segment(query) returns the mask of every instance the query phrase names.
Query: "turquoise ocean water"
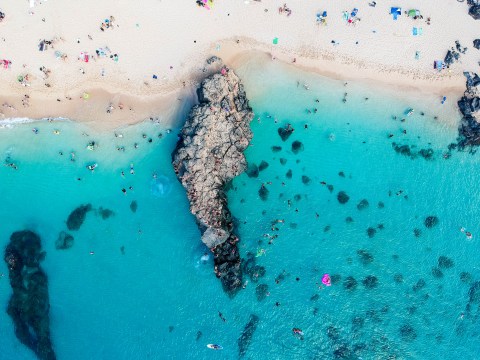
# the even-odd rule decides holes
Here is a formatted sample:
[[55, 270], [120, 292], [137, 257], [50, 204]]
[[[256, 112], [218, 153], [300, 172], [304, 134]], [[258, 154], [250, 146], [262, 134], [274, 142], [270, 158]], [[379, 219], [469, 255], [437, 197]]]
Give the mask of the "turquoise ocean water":
[[[42, 265], [49, 278], [50, 310], [52, 339], [58, 359], [238, 359], [238, 340], [252, 313], [260, 318], [244, 359], [478, 359], [480, 334], [477, 306], [466, 312], [470, 283], [480, 279], [479, 246], [480, 184], [478, 155], [454, 152], [449, 159], [442, 158], [449, 144], [456, 139], [456, 126], [445, 125], [461, 118], [437, 97], [375, 89], [364, 85], [328, 79], [281, 65], [251, 60], [238, 69], [256, 115], [252, 125], [254, 140], [246, 154], [248, 162], [270, 164], [254, 179], [244, 174], [235, 179], [229, 198], [231, 210], [238, 220], [242, 256], [265, 253], [254, 260], [267, 271], [257, 282], [245, 275], [248, 285], [233, 300], [226, 296], [213, 273], [211, 256], [206, 264], [199, 260], [205, 252], [184, 192], [171, 169], [170, 155], [175, 145], [178, 128], [169, 133], [162, 126], [148, 122], [117, 131], [123, 138], [110, 133], [96, 133], [82, 125], [66, 121], [22, 124], [0, 130], [0, 154], [18, 164], [18, 170], [0, 166], [0, 187], [2, 194], [0, 241], [2, 252], [13, 231], [29, 229], [39, 233], [47, 255]], [[35, 359], [34, 355], [15, 338], [11, 320], [4, 310], [0, 311], [1, 359]], [[93, 209], [79, 231], [69, 231], [75, 238], [73, 247], [63, 251], [54, 248], [59, 232], [66, 230], [66, 218], [80, 204], [92, 204]], [[392, 142], [433, 149], [433, 159], [407, 157], [392, 150]], [[0, 303], [5, 310], [11, 293], [7, 268], [3, 260], [0, 265]], [[283, 143], [276, 129], [289, 123], [296, 129], [289, 139]], [[258, 302], [256, 285], [267, 284], [269, 296]], [[116, 215], [104, 220], [97, 211], [101, 207], [111, 209]], [[439, 224], [429, 229], [423, 224], [427, 216], [436, 216]], [[264, 202], [257, 193], [263, 182], [270, 192]], [[331, 275], [333, 283], [329, 288], [320, 284], [324, 273]], [[439, 256], [447, 256], [454, 265], [438, 267]], [[342, 190], [350, 197], [346, 204], [340, 204], [336, 196]], [[293, 141], [301, 141], [304, 150], [295, 154], [291, 147]], [[209, 343], [220, 343], [225, 350], [213, 351], [205, 347]], [[291, 334], [294, 327], [304, 330], [303, 340]], [[84, 167], [92, 162], [100, 166], [92, 173]], [[99, 145], [93, 152], [85, 148], [91, 140]], [[474, 235], [470, 241], [460, 230], [461, 226]], [[403, 113], [411, 106], [416, 112], [407, 118]], [[356, 206], [365, 198], [369, 205], [360, 210]], [[132, 200], [139, 204], [136, 213], [130, 210]], [[364, 285], [366, 276], [374, 276], [369, 278], [372, 289]]]

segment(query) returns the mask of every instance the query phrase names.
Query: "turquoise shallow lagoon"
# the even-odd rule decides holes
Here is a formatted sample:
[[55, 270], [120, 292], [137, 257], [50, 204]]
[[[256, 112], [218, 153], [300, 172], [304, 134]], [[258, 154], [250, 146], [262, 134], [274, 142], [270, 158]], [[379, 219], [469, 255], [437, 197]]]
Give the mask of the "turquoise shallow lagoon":
[[[160, 125], [147, 122], [112, 133], [96, 133], [83, 125], [66, 121], [22, 124], [0, 130], [0, 155], [18, 164], [18, 170], [0, 166], [0, 187], [2, 194], [0, 241], [2, 252], [13, 231], [29, 229], [39, 234], [47, 254], [42, 266], [48, 276], [52, 340], [58, 359], [238, 359], [238, 340], [252, 313], [260, 318], [246, 353], [246, 359], [474, 359], [478, 357], [480, 311], [477, 303], [466, 311], [471, 283], [480, 280], [479, 247], [479, 156], [454, 151], [447, 160], [443, 156], [456, 137], [455, 123], [461, 118], [448, 103], [442, 106], [438, 97], [384, 90], [330, 79], [289, 68], [281, 64], [251, 60], [238, 69], [256, 115], [252, 125], [254, 140], [246, 155], [249, 163], [269, 163], [257, 178], [239, 175], [228, 195], [232, 212], [238, 220], [242, 256], [260, 253], [255, 262], [265, 268], [265, 275], [257, 279], [245, 276], [246, 286], [233, 300], [226, 296], [214, 275], [211, 256], [206, 264], [199, 259], [205, 252], [185, 194], [170, 165], [170, 155], [176, 144], [178, 128], [169, 132]], [[34, 355], [15, 338], [11, 319], [0, 310], [1, 358], [34, 359]], [[59, 233], [66, 230], [67, 215], [82, 203], [93, 207], [79, 231], [68, 231], [75, 237], [73, 248], [58, 251], [54, 246]], [[11, 293], [6, 264], [0, 263], [0, 303], [5, 310]], [[405, 156], [394, 151], [391, 143], [413, 146], [412, 150], [433, 149], [432, 159]], [[276, 130], [290, 122], [296, 131], [283, 143]], [[269, 296], [258, 302], [255, 289], [258, 284], [267, 284]], [[329, 273], [334, 283], [329, 288], [321, 285], [322, 274]], [[427, 216], [436, 216], [439, 223], [428, 229], [424, 223]], [[267, 200], [261, 200], [258, 191], [263, 183], [269, 189]], [[112, 210], [114, 215], [104, 220], [98, 211], [100, 207]], [[341, 205], [337, 199], [339, 190], [349, 195], [349, 202]], [[205, 347], [209, 343], [220, 343], [225, 350], [215, 352]], [[292, 152], [292, 142], [301, 141], [304, 151]], [[291, 334], [294, 326], [303, 329], [303, 340]], [[99, 144], [93, 152], [85, 147], [91, 140]], [[459, 229], [463, 226], [474, 235], [470, 240]], [[448, 267], [438, 261], [441, 255], [451, 260]], [[403, 114], [408, 107], [416, 108], [414, 114], [407, 117]], [[99, 163], [93, 173], [85, 168], [90, 163]], [[364, 198], [369, 202], [360, 211], [357, 206]], [[136, 213], [130, 209], [132, 200], [139, 204]]]

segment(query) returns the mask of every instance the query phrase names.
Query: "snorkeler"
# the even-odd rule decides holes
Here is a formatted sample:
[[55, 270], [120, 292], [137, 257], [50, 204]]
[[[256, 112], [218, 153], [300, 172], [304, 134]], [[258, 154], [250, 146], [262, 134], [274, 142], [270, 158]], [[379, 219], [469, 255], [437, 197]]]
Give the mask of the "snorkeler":
[[220, 311], [219, 310], [218, 314], [222, 321], [225, 322], [226, 322], [226, 319]]
[[292, 331], [294, 334], [294, 335], [298, 335], [302, 336], [304, 335], [303, 331], [299, 328], [293, 328]]

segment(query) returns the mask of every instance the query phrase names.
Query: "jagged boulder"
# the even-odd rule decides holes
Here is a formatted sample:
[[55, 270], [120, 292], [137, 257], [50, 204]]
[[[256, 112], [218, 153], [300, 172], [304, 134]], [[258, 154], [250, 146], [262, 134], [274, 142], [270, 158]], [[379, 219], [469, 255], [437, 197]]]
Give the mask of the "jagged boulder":
[[473, 42], [473, 46], [477, 49], [480, 49], [480, 39], [475, 39]]
[[242, 84], [232, 70], [223, 66], [221, 73], [213, 75], [203, 81], [197, 92], [199, 103], [192, 108], [180, 135], [180, 139], [172, 155], [172, 163], [178, 178], [186, 190], [191, 212], [195, 215], [197, 223], [202, 234], [202, 240], [215, 254], [215, 273], [221, 280], [225, 290], [232, 295], [242, 285], [242, 276], [239, 252], [237, 246], [238, 238], [234, 233], [234, 227], [232, 217], [228, 207], [225, 187], [234, 178], [246, 170], [247, 163], [243, 153], [248, 146], [253, 136], [249, 126], [253, 116]]
[[466, 147], [480, 146], [480, 123], [478, 123], [480, 111], [480, 77], [476, 74], [466, 72], [463, 74], [467, 77], [466, 90], [463, 97], [457, 103], [460, 111], [463, 116], [459, 129], [458, 149], [462, 150]]
[[474, 5], [470, 7], [469, 11], [469, 15], [473, 17], [475, 20], [479, 20], [480, 18], [480, 5]]

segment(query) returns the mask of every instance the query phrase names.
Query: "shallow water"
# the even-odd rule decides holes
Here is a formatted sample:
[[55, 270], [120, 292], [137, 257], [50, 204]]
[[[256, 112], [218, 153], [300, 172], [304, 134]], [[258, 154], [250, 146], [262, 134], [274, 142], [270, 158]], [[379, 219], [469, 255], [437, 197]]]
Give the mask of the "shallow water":
[[[263, 159], [270, 165], [255, 178], [239, 175], [229, 196], [231, 210], [238, 220], [242, 255], [266, 253], [254, 259], [267, 273], [256, 283], [246, 275], [248, 286], [233, 299], [226, 297], [212, 271], [212, 259], [200, 261], [206, 250], [201, 244], [195, 222], [189, 212], [187, 199], [171, 168], [170, 159], [178, 128], [169, 133], [157, 124], [145, 123], [119, 131], [124, 137], [92, 133], [81, 125], [68, 122], [17, 125], [9, 129], [0, 129], [0, 153], [18, 165], [18, 170], [0, 167], [3, 205], [0, 209], [0, 244], [3, 249], [13, 231], [31, 228], [40, 235], [47, 254], [43, 267], [49, 278], [52, 341], [59, 359], [186, 359], [238, 359], [238, 339], [253, 313], [260, 318], [244, 358], [253, 359], [323, 359], [338, 358], [389, 359], [435, 359], [476, 358], [479, 350], [478, 315], [466, 313], [469, 284], [460, 280], [460, 272], [471, 273], [471, 281], [480, 279], [478, 256], [479, 179], [475, 171], [479, 162], [478, 155], [454, 152], [447, 161], [442, 156], [457, 134], [450, 124], [460, 119], [454, 110], [434, 97], [368, 88], [361, 84], [348, 84], [293, 70], [279, 64], [250, 61], [238, 69], [257, 117], [251, 124], [255, 137], [246, 155], [249, 162], [259, 164]], [[67, 231], [75, 237], [72, 249], [55, 250], [58, 233], [66, 230], [66, 218], [78, 205], [91, 203], [94, 209], [78, 231]], [[5, 358], [33, 359], [34, 355], [15, 338], [10, 318], [0, 310], [0, 327]], [[392, 142], [434, 149], [434, 160], [407, 157], [393, 151]], [[4, 261], [0, 266], [0, 302], [5, 309], [11, 293]], [[442, 269], [441, 279], [431, 275], [440, 255], [453, 259], [454, 267]], [[283, 143], [276, 129], [290, 122], [296, 131]], [[328, 287], [320, 285], [323, 273], [341, 275], [341, 280]], [[257, 302], [255, 285], [268, 284], [269, 297]], [[379, 280], [376, 287], [368, 290], [361, 281], [371, 274]], [[350, 275], [359, 282], [355, 290], [345, 290], [343, 281]], [[112, 209], [115, 215], [105, 220], [97, 213], [99, 207]], [[426, 216], [438, 216], [439, 223], [430, 229], [424, 226]], [[258, 193], [262, 183], [269, 189], [268, 200], [261, 200]], [[215, 352], [206, 348], [206, 343], [220, 343], [225, 350]], [[344, 191], [350, 198], [346, 204], [338, 203], [337, 192]], [[301, 141], [304, 150], [295, 154], [291, 148], [293, 141]], [[304, 330], [303, 340], [291, 335], [295, 326]], [[356, 205], [366, 198], [370, 206], [359, 211]], [[474, 234], [471, 241], [459, 230], [462, 226]], [[90, 140], [99, 144], [93, 152], [85, 148]], [[98, 162], [98, 168], [92, 173], [84, 166]], [[419, 279], [425, 280], [424, 288], [413, 290]], [[134, 199], [139, 206], [135, 214], [129, 207]], [[416, 112], [408, 117], [402, 115], [411, 106]], [[271, 146], [282, 146], [282, 150], [273, 153]], [[372, 238], [367, 233], [367, 228], [376, 229]], [[70, 152], [75, 150], [75, 162], [70, 161]], [[278, 235], [270, 245], [268, 235]], [[34, 126], [40, 130], [36, 136], [30, 129]], [[414, 236], [414, 229], [421, 229], [420, 237]], [[136, 174], [129, 174], [132, 163]], [[347, 102], [341, 101], [347, 91]]]

